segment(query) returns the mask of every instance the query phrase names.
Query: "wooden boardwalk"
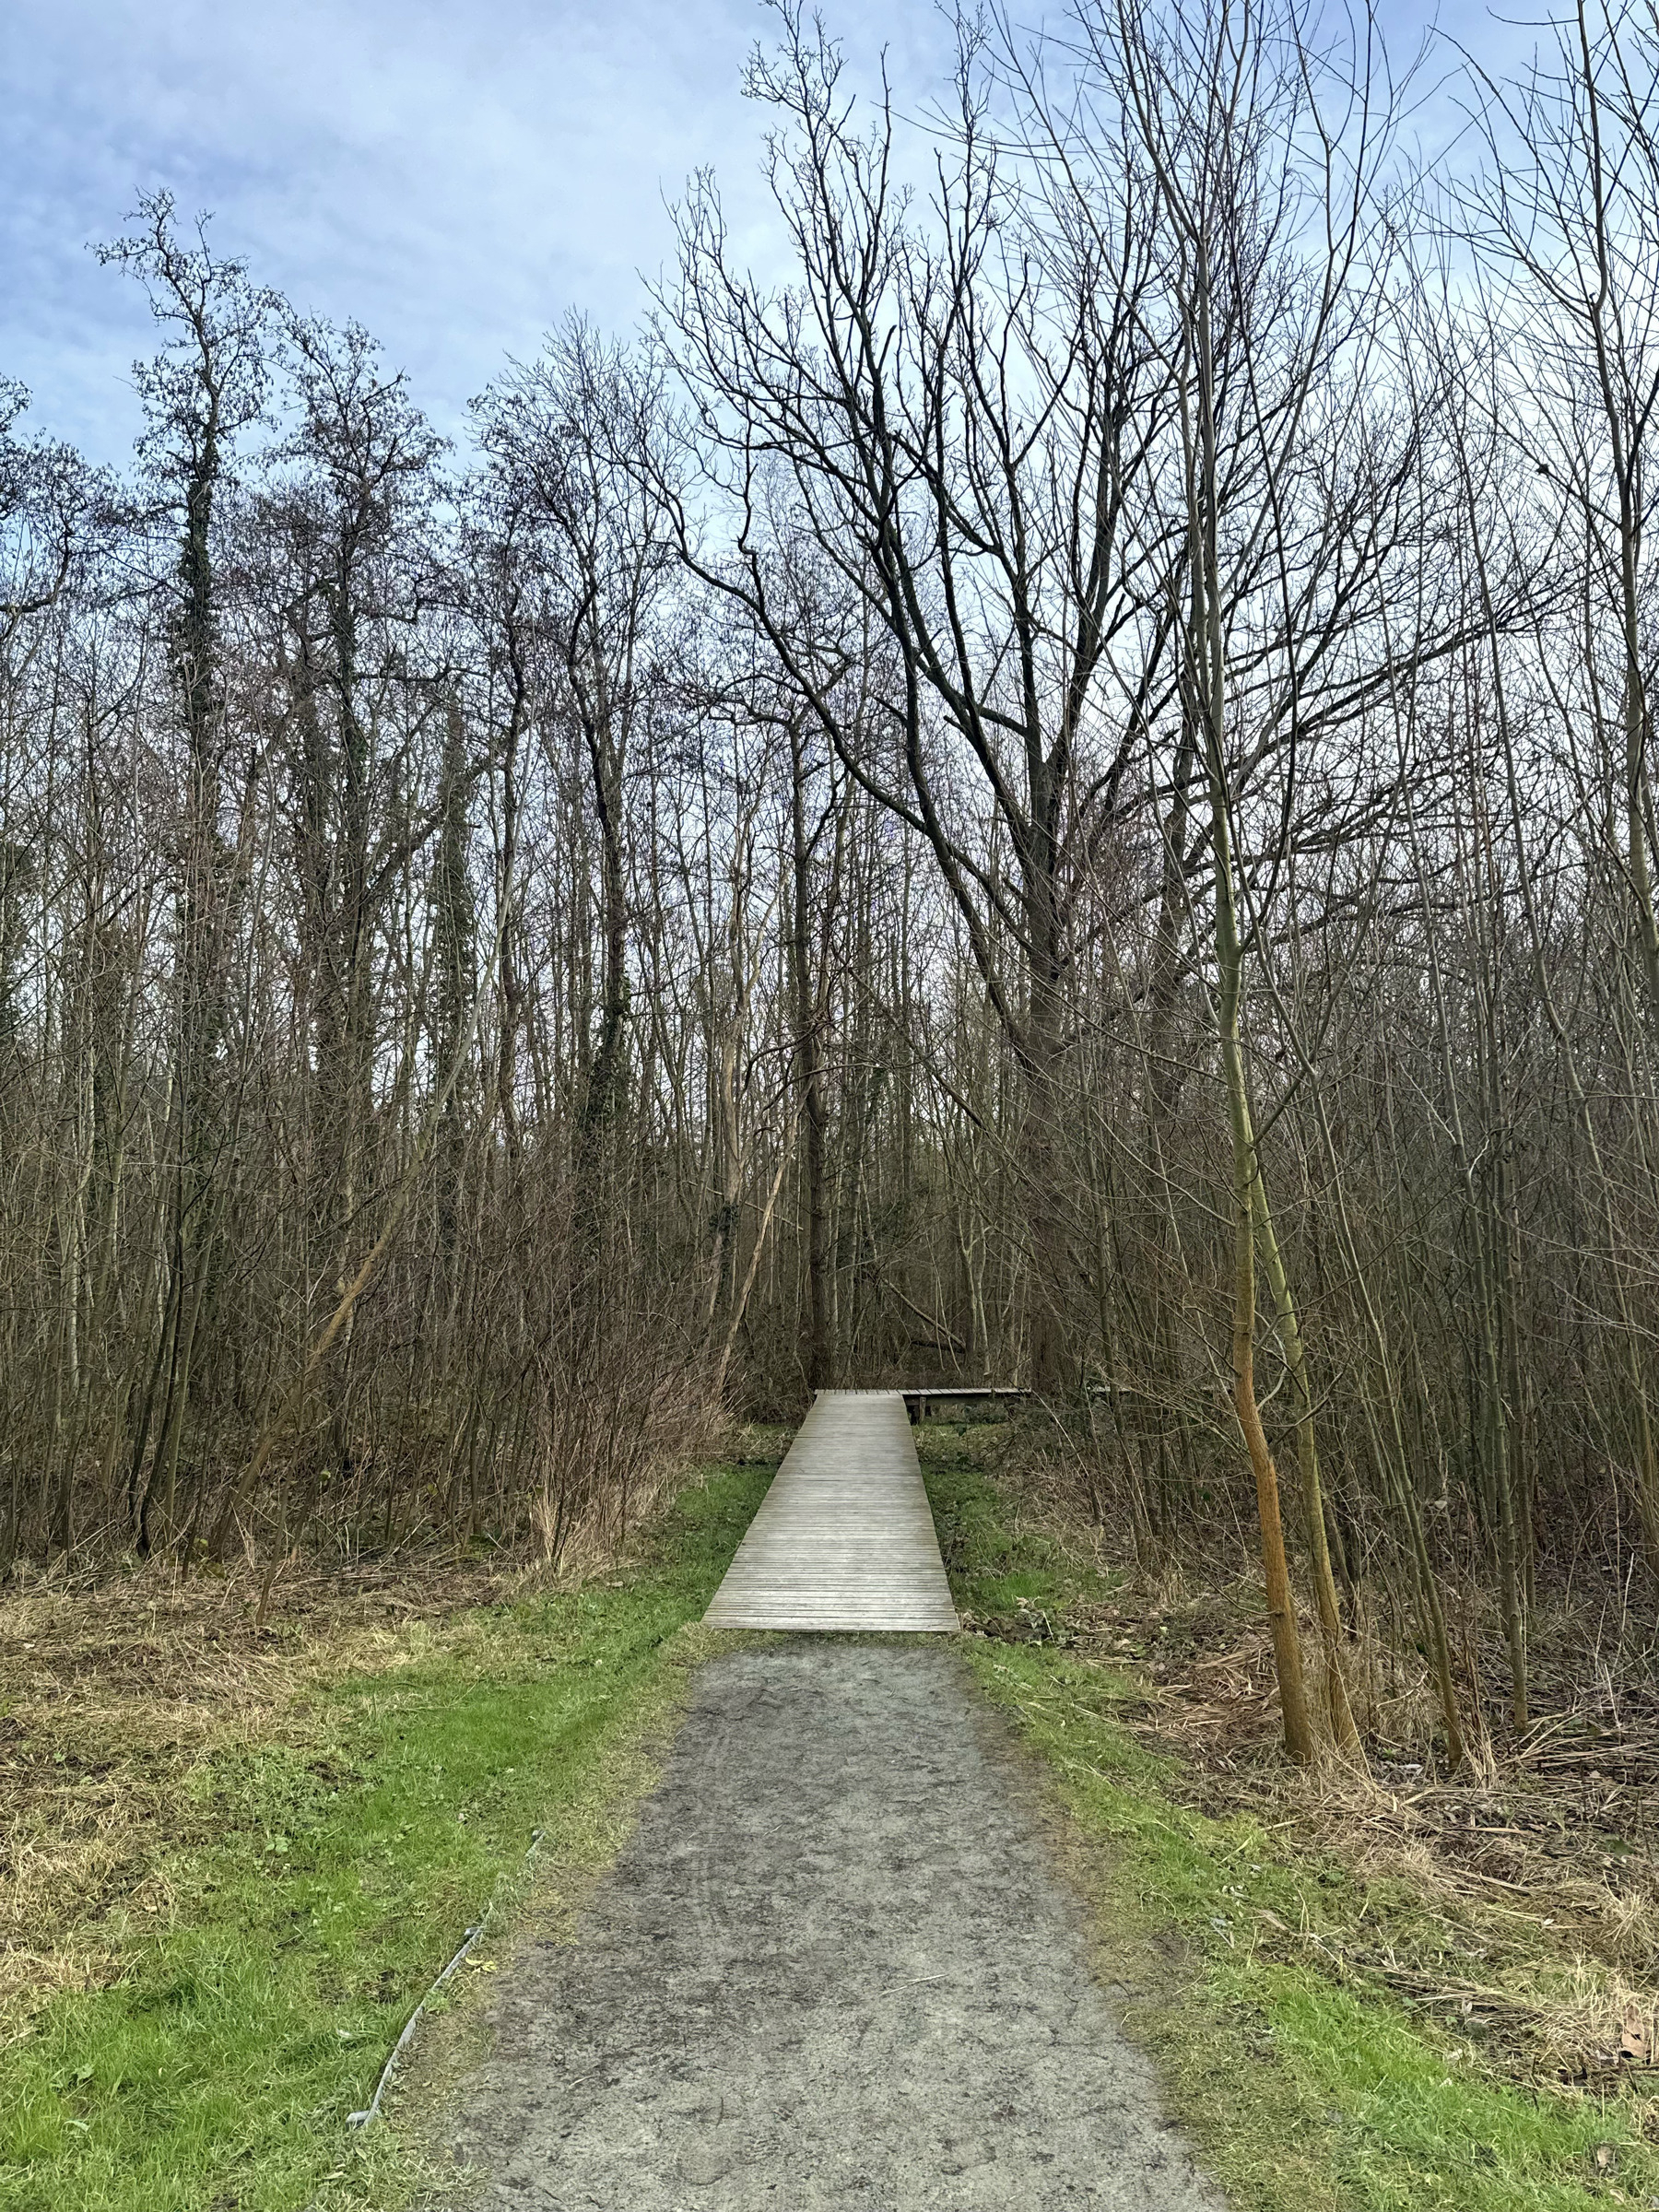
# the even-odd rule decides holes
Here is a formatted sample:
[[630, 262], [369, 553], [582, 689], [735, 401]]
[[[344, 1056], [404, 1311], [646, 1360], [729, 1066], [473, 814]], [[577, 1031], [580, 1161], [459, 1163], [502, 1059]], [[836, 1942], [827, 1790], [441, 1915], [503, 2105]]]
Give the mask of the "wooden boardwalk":
[[959, 1628], [900, 1392], [826, 1391], [818, 1393], [704, 1618], [712, 1626], [792, 1630], [951, 1632]]

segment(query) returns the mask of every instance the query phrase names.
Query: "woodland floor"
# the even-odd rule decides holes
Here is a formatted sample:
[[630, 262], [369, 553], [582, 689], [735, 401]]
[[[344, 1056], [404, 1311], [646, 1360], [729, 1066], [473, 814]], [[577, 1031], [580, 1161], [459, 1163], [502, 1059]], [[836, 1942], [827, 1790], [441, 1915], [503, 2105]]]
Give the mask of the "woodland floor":
[[[1107, 1971], [1130, 1990], [1126, 2017], [1159, 2062], [1166, 2096], [1240, 2212], [1558, 2212], [1594, 2203], [1659, 2206], [1659, 1866], [1652, 1821], [1659, 1736], [1648, 1660], [1636, 1652], [1598, 1669], [1585, 1658], [1596, 1608], [1542, 1607], [1534, 1682], [1539, 1719], [1520, 1741], [1506, 1735], [1493, 1645], [1465, 1652], [1468, 1672], [1489, 1686], [1469, 1768], [1454, 1778], [1435, 1772], [1421, 1665], [1365, 1638], [1349, 1655], [1369, 1753], [1369, 1772], [1299, 1774], [1283, 1761], [1266, 1622], [1255, 1579], [1132, 1569], [1125, 1543], [1090, 1519], [1018, 1430], [936, 1426], [919, 1434], [922, 1462], [974, 1674], [1051, 1771], [1064, 1813], [1057, 1837], [1074, 1877], [1091, 1898]], [[1479, 1593], [1465, 1593], [1459, 1610], [1477, 1618]]]
[[[965, 1637], [957, 1647], [720, 1639], [695, 1626], [765, 1487], [782, 1439], [752, 1437], [747, 1461], [705, 1473], [629, 1556], [539, 1588], [500, 1562], [360, 1561], [325, 1573], [289, 1566], [259, 1612], [259, 1577], [29, 1584], [0, 1598], [0, 2204], [6, 2212], [356, 2212], [488, 2202], [654, 2206], [637, 2161], [643, 2127], [672, 2156], [664, 2206], [841, 2206], [1203, 2205], [1182, 2144], [1237, 2212], [1544, 2212], [1659, 2202], [1659, 1914], [1647, 1774], [1655, 1731], [1641, 1667], [1613, 1665], [1588, 1694], [1566, 1609], [1539, 1636], [1539, 1724], [1519, 1743], [1484, 1735], [1473, 1775], [1436, 1776], [1410, 1670], [1364, 1650], [1369, 1778], [1293, 1775], [1278, 1757], [1265, 1626], [1252, 1583], [1133, 1571], [1114, 1539], [1039, 1480], [1017, 1428], [933, 1426], [917, 1440]], [[382, 2126], [347, 2131], [414, 2002], [492, 1898], [490, 1934], [424, 2023]], [[1161, 2179], [1116, 2198], [1115, 2181], [1162, 2149]], [[558, 2159], [588, 2194], [546, 2194]]]
[[[509, 1925], [557, 1923], [618, 1848], [707, 1640], [696, 1625], [769, 1481], [777, 1453], [763, 1437], [746, 1461], [705, 1471], [629, 1554], [547, 1582], [501, 1559], [441, 1562], [406, 1556], [285, 1567], [260, 1612], [262, 1573], [197, 1574], [182, 1585], [158, 1566], [95, 1583], [34, 1582], [0, 1597], [0, 2191], [4, 2212], [324, 2212], [406, 2205], [420, 2178], [410, 2147], [386, 2128], [348, 2131], [414, 2004], [492, 1899], [498, 1910], [465, 1973], [483, 1983]], [[531, 1899], [525, 1851], [543, 1830]]]

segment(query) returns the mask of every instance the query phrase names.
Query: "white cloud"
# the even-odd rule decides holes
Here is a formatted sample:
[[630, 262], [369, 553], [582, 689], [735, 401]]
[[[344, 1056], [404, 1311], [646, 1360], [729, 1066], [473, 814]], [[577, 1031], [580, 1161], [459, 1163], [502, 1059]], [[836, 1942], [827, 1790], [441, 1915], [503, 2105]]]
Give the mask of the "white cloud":
[[[365, 323], [412, 373], [418, 398], [446, 429], [509, 352], [524, 354], [571, 305], [614, 327], [631, 324], [645, 304], [638, 271], [658, 269], [672, 245], [665, 205], [693, 169], [712, 164], [735, 218], [740, 249], [764, 263], [776, 249], [757, 173], [761, 118], [738, 93], [743, 58], [770, 18], [749, 0], [10, 0], [0, 57], [0, 368], [34, 388], [34, 422], [109, 460], [124, 458], [137, 421], [127, 366], [152, 340], [136, 290], [86, 253], [87, 241], [113, 234], [138, 190], [166, 184], [185, 212], [216, 210], [215, 241], [305, 308]], [[832, 0], [828, 14], [855, 59], [868, 65], [885, 41], [901, 98], [919, 102], [940, 85], [951, 41], [932, 0]]]

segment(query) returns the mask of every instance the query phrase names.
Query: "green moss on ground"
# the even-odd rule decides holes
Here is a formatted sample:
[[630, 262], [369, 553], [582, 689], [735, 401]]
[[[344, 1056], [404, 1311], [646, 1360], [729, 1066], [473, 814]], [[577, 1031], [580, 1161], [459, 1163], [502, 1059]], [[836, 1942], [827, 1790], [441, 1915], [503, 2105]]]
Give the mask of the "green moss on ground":
[[113, 1986], [57, 1995], [0, 2059], [0, 2206], [7, 2212], [292, 2212], [299, 2206], [395, 2202], [410, 2181], [409, 2152], [389, 2130], [347, 2134], [346, 2113], [363, 2105], [410, 2009], [499, 1887], [515, 1883], [535, 1828], [547, 1831], [539, 1857], [553, 1875], [607, 1860], [622, 1835], [618, 1805], [643, 1778], [639, 1747], [668, 1720], [685, 1677], [686, 1627], [700, 1617], [771, 1478], [770, 1464], [719, 1468], [685, 1492], [647, 1551], [608, 1583], [467, 1613], [409, 1633], [393, 1666], [311, 1684], [285, 1741], [210, 1750], [188, 1774], [190, 1843], [159, 1849], [159, 1865], [172, 1900], [165, 1926], [139, 1946]]
[[[1639, 2100], [1522, 2087], [1487, 2069], [1475, 2044], [1414, 2018], [1386, 1989], [1343, 1966], [1310, 1962], [1320, 1929], [1371, 1920], [1402, 1936], [1431, 1911], [1398, 1882], [1367, 1885], [1327, 1853], [1298, 1844], [1292, 1821], [1270, 1833], [1254, 1817], [1212, 1818], [1178, 1801], [1178, 1769], [1137, 1742], [1122, 1712], [1145, 1700], [1142, 1678], [1052, 1644], [971, 1638], [966, 1651], [976, 1677], [1052, 1771], [1066, 1815], [1065, 1843], [1099, 1912], [1105, 1978], [1126, 1986], [1125, 2018], [1157, 2056], [1171, 2106], [1239, 2212], [1558, 2212], [1611, 2203], [1659, 2206], [1659, 2159], [1643, 2138]], [[920, 1433], [924, 1472], [959, 1607], [982, 1619], [1018, 1616], [1021, 1605], [1063, 1620], [1066, 1606], [1108, 1595], [1113, 1583], [1052, 1533], [1025, 1529], [959, 1429], [938, 1425]]]

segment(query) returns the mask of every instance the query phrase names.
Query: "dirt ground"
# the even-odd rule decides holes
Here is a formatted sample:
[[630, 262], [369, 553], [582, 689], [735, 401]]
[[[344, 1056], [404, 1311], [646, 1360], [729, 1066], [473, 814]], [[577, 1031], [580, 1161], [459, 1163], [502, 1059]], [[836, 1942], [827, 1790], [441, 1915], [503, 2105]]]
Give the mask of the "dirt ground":
[[1119, 2034], [1109, 1994], [1091, 1978], [1082, 1911], [1056, 1877], [995, 1719], [976, 1700], [958, 1656], [939, 1644], [798, 1639], [716, 1659], [704, 1669], [660, 1785], [572, 1943], [533, 1946], [501, 1977], [491, 2010], [492, 2054], [466, 2085], [447, 2141], [458, 2181], [444, 2204], [614, 2212], [1220, 2212], [1221, 2203], [1159, 2110], [1149, 2065]]
[[118, 1979], [146, 1934], [163, 1923], [172, 1901], [162, 1869], [173, 1851], [202, 1840], [213, 1823], [188, 1790], [190, 1774], [217, 1745], [276, 1741], [294, 1732], [293, 1701], [307, 1677], [385, 1663], [415, 1621], [440, 1622], [505, 1594], [504, 1581], [488, 1566], [434, 1559], [345, 1568], [285, 1561], [281, 1572], [199, 1575], [184, 1584], [162, 1563], [132, 1574], [16, 1581], [0, 1587], [0, 2041], [20, 2030], [54, 1992], [99, 1987]]

